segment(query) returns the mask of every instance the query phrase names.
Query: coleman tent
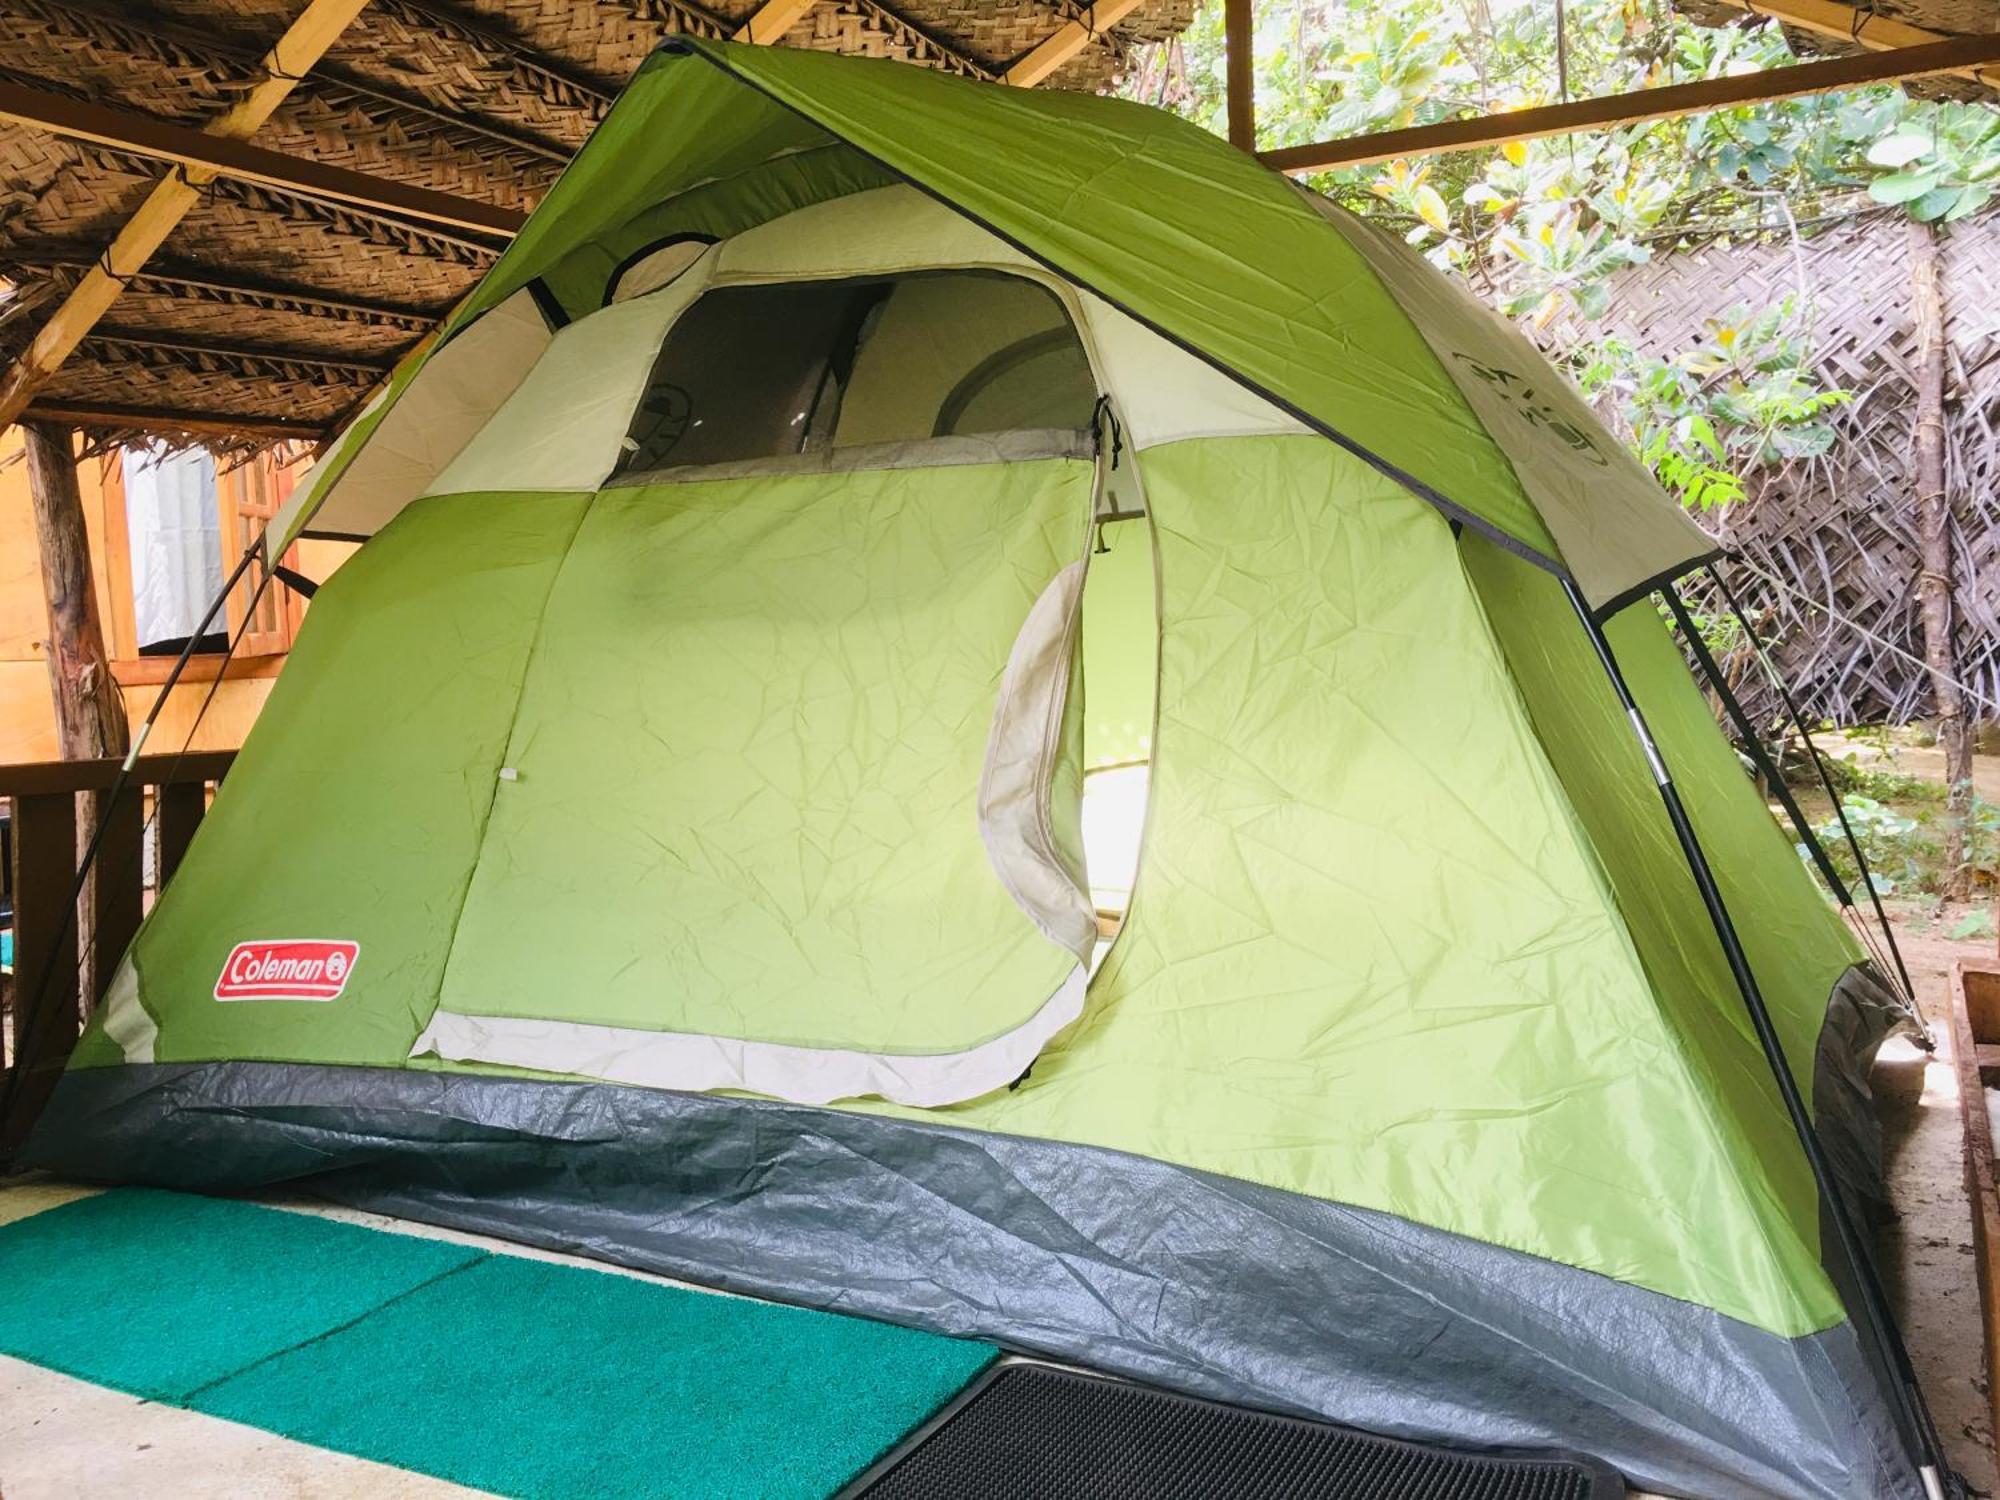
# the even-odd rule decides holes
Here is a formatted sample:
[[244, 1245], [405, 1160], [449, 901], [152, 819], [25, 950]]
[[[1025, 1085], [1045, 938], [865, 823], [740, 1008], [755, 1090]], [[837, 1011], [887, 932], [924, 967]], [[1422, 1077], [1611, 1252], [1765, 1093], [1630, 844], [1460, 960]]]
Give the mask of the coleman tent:
[[39, 1163], [82, 1175], [226, 1190], [297, 1179], [389, 1211], [559, 1245], [736, 1289], [982, 1337], [1233, 1401], [1423, 1438], [1589, 1450], [1653, 1489], [1707, 1497], [1921, 1496], [1925, 1424], [1829, 1165], [1869, 1158], [1862, 1075], [1891, 1015], [1888, 996], [1745, 778], [1647, 592], [1703, 560], [1709, 544], [1520, 337], [1449, 287], [1412, 252], [1183, 122], [1112, 99], [989, 88], [898, 65], [695, 42], [655, 56], [442, 338], [331, 450], [277, 529], [367, 539], [328, 585], [214, 809], [113, 982], [31, 1147]]

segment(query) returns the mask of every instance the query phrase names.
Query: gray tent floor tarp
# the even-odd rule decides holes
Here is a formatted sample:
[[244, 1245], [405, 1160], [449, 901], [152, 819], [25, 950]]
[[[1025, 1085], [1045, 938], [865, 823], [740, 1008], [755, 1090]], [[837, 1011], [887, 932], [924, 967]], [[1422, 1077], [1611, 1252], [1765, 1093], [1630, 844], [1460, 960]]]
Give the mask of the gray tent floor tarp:
[[[358, 1068], [231, 1062], [129, 1066], [67, 1074], [30, 1149], [34, 1165], [77, 1176], [226, 1192], [289, 1182], [370, 1209], [573, 1252], [742, 1292], [974, 1337], [1234, 1403], [1325, 1418], [1383, 1434], [1501, 1448], [1571, 1448], [1607, 1460], [1643, 1487], [1728, 1500], [1916, 1495], [1851, 1323], [1790, 1340], [1636, 1286], [1400, 1220], [1121, 1153], [759, 1101], [611, 1086]], [[1816, 1090], [1823, 1126], [1857, 1174], [1878, 1158], [1864, 1077], [1887, 1016], [1874, 983], [1857, 970], [1835, 995]]]

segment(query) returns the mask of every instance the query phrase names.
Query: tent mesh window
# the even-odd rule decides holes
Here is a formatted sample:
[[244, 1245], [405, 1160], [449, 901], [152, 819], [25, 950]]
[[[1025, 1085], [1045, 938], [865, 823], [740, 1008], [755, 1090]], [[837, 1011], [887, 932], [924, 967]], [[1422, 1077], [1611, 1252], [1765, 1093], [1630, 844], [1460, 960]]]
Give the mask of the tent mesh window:
[[1456, 1500], [1618, 1500], [1628, 1492], [1621, 1478], [1603, 1463], [1568, 1455], [1486, 1455], [1432, 1448], [1298, 1419], [1256, 1412], [1104, 1378], [1030, 1364], [1003, 1364], [914, 1439], [853, 1482], [839, 1500], [980, 1500], [1000, 1494], [1020, 1500], [1206, 1500], [1225, 1495], [1234, 1500]]
[[1058, 298], [1032, 281], [999, 273], [964, 271], [833, 281], [729, 286], [705, 292], [676, 320], [663, 342], [630, 425], [616, 474], [783, 457], [827, 449], [1033, 429], [1087, 430], [1097, 392], [1086, 354]]

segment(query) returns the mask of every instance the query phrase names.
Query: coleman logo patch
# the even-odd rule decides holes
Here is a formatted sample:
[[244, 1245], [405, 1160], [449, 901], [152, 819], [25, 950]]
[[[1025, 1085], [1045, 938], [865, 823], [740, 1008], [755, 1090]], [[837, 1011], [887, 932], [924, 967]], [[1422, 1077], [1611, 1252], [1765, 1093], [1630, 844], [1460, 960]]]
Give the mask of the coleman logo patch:
[[341, 994], [358, 958], [359, 943], [339, 940], [267, 940], [240, 943], [230, 952], [213, 991], [218, 1001], [270, 999], [329, 1001]]

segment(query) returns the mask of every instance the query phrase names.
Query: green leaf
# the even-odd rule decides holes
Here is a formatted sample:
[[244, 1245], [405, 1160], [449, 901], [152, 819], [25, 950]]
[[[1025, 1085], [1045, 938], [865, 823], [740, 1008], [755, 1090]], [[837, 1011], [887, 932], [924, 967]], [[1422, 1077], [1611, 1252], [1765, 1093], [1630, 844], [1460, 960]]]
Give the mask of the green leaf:
[[1877, 141], [1866, 153], [1866, 159], [1870, 164], [1889, 169], [1899, 169], [1907, 166], [1932, 150], [1933, 140], [1929, 133], [1910, 130], [1901, 130]]
[[1869, 196], [1877, 202], [1887, 205], [1900, 205], [1920, 198], [1938, 186], [1940, 173], [1932, 171], [1917, 172], [1898, 172], [1877, 179], [1869, 185]]
[[1980, 184], [1971, 184], [1962, 189], [1957, 201], [1944, 216], [1945, 221], [1955, 221], [1983, 208], [1993, 195], [1993, 188]]
[[1921, 222], [1934, 222], [1944, 217], [1958, 202], [1962, 191], [1958, 186], [1943, 186], [1935, 188], [1918, 198], [1910, 208], [1911, 215]]
[[1947, 932], [1947, 938], [1956, 941], [1990, 938], [1995, 935], [1992, 913], [1982, 908], [1968, 913]]
[[1426, 183], [1417, 187], [1413, 200], [1417, 213], [1426, 224], [1440, 231], [1446, 230], [1449, 225], [1449, 214], [1445, 201], [1435, 188]]

